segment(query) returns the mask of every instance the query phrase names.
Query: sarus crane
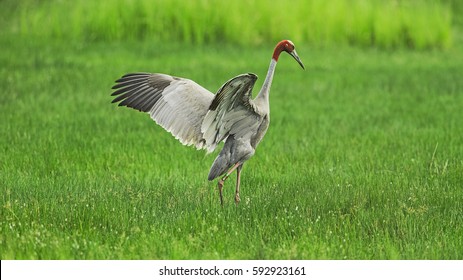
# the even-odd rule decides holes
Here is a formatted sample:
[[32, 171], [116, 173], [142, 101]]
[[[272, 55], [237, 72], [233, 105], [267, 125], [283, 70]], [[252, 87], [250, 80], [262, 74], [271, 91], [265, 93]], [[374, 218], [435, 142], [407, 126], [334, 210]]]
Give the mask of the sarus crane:
[[204, 149], [209, 153], [213, 151], [221, 141], [225, 142], [222, 149], [213, 163], [208, 176], [208, 181], [221, 177], [218, 181], [218, 188], [221, 206], [223, 206], [222, 188], [228, 177], [236, 170], [237, 175], [235, 197], [236, 205], [240, 200], [240, 177], [243, 164], [254, 155], [257, 146], [267, 131], [270, 120], [269, 93], [278, 59], [282, 52], [286, 52], [294, 58], [304, 70], [304, 66], [295, 49], [295, 45], [289, 40], [283, 40], [278, 43], [274, 50], [266, 77], [262, 87], [256, 97], [252, 100], [252, 90], [257, 78], [256, 74], [250, 73], [239, 75], [231, 79], [221, 86], [215, 95], [192, 80], [159, 73], [134, 73], [126, 74], [116, 81], [112, 95], [117, 97], [111, 102], [148, 113], [155, 122], [169, 132], [184, 145], [193, 145], [198, 149]]

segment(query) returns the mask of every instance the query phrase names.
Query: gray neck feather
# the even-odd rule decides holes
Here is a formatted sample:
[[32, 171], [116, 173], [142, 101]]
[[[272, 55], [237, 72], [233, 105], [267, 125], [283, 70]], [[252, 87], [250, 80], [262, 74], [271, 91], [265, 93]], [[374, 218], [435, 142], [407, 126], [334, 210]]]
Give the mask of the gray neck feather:
[[266, 77], [261, 89], [256, 98], [256, 100], [260, 99], [268, 104], [269, 99], [269, 95], [270, 89], [272, 82], [277, 62], [276, 60], [272, 58], [269, 67]]

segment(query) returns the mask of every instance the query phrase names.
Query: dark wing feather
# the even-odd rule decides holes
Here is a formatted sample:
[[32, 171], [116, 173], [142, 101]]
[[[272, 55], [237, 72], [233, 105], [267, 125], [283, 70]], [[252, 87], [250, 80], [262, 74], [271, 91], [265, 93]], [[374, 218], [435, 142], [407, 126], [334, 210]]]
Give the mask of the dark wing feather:
[[215, 97], [211, 104], [203, 122], [201, 128], [207, 146], [213, 150], [217, 144], [224, 140], [230, 135], [234, 135], [235, 140], [244, 137], [251, 137], [258, 127], [259, 123], [259, 116], [256, 112], [255, 107], [251, 99], [252, 89], [257, 79], [256, 75], [250, 73], [237, 76], [230, 80], [221, 87]]

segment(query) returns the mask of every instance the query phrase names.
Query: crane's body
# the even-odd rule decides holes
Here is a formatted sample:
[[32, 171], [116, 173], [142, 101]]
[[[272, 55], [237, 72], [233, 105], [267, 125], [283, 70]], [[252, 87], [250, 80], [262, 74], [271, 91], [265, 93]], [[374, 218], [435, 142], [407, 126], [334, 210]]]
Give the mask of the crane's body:
[[241, 170], [244, 163], [254, 155], [256, 147], [263, 138], [269, 126], [270, 118], [269, 93], [276, 65], [281, 52], [286, 50], [304, 68], [294, 48], [294, 44], [288, 40], [283, 40], [276, 45], [263, 86], [255, 99], [251, 99], [251, 93], [258, 76], [251, 73], [239, 75], [226, 82], [215, 95], [191, 80], [163, 74], [139, 73], [128, 74], [117, 80], [112, 96], [117, 96], [112, 102], [120, 102], [118, 106], [125, 106], [149, 113], [152, 119], [169, 132], [184, 145], [193, 145], [198, 149], [205, 149], [208, 153], [213, 151], [220, 142], [225, 141], [224, 145], [211, 167], [208, 177], [210, 181], [222, 176], [218, 183], [221, 204], [223, 205], [222, 188], [225, 180], [236, 170], [237, 176], [235, 199], [236, 204], [240, 201], [239, 191]]

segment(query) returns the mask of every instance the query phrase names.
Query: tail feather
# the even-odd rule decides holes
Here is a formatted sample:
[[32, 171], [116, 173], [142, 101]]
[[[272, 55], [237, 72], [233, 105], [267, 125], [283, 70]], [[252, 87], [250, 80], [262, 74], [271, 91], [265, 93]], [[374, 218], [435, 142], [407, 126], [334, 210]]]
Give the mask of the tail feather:
[[219, 155], [214, 162], [211, 168], [208, 176], [208, 180], [211, 181], [224, 174], [225, 174], [228, 169], [231, 168], [229, 161], [225, 158], [223, 156]]

